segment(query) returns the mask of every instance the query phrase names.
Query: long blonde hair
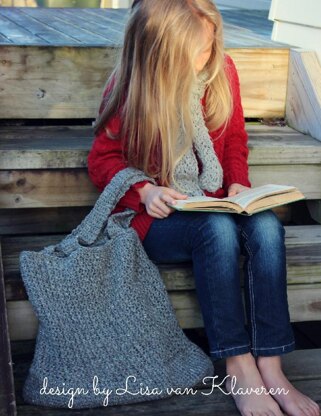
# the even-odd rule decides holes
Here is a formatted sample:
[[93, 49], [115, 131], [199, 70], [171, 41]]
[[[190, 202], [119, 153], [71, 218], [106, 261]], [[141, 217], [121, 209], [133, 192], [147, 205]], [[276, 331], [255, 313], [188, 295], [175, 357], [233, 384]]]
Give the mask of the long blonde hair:
[[[113, 82], [113, 86], [103, 99], [94, 129], [97, 134], [114, 115], [121, 115], [121, 130], [115, 134], [106, 129], [107, 133], [114, 139], [125, 139], [124, 150], [128, 164], [144, 171], [146, 175], [159, 179], [164, 186], [169, 186], [177, 162], [193, 143], [193, 130], [189, 105], [192, 85], [196, 79], [195, 62], [201, 48], [204, 19], [213, 25], [215, 31], [211, 56], [206, 66], [206, 70], [210, 77], [207, 81], [205, 121], [209, 130], [213, 130], [226, 127], [232, 111], [232, 96], [224, 65], [224, 53], [221, 15], [211, 0], [135, 0], [125, 32], [124, 44], [119, 61], [106, 84]], [[179, 124], [183, 126], [186, 140], [180, 154], [176, 154]]]

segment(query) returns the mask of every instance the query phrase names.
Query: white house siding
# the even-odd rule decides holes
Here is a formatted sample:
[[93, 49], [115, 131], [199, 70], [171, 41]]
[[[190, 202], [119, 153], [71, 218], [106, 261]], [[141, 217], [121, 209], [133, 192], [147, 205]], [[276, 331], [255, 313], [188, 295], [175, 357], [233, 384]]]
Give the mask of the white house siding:
[[272, 0], [271, 8], [269, 15], [269, 19], [274, 21], [274, 25], [272, 35], [272, 39], [279, 42], [284, 42], [294, 46], [317, 52], [320, 60], [321, 60], [321, 0]]

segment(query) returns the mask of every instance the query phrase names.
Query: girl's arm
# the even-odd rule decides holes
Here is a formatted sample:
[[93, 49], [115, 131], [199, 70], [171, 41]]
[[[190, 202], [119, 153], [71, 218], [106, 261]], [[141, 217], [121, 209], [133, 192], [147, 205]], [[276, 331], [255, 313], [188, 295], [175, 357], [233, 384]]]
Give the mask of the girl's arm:
[[[91, 180], [101, 193], [117, 172], [127, 167], [126, 161], [124, 159], [122, 151], [122, 144], [120, 140], [114, 140], [109, 137], [103, 128], [100, 133], [95, 136], [93, 144], [87, 159], [88, 165], [88, 173]], [[138, 212], [144, 211], [144, 205], [141, 201], [141, 198], [138, 189], [146, 185], [149, 181], [143, 181], [132, 185], [123, 197], [119, 201], [117, 205], [124, 208], [128, 207]], [[108, 127], [113, 131], [119, 124], [119, 119], [116, 117], [109, 123]]]
[[233, 97], [233, 111], [232, 116], [225, 133], [225, 144], [222, 165], [224, 174], [223, 179], [224, 188], [227, 192], [230, 186], [235, 183], [243, 185], [247, 187], [251, 187], [248, 175], [248, 155], [249, 151], [247, 143], [248, 141], [248, 137], [245, 126], [243, 110], [241, 102], [239, 77], [234, 62], [230, 56], [226, 55], [227, 69], [228, 75], [230, 80]]

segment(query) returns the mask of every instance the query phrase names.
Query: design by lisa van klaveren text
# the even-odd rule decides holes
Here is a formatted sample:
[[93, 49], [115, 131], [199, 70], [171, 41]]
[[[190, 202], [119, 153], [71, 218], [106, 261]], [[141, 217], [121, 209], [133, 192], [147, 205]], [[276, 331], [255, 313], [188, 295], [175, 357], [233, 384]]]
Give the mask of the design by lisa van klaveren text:
[[[136, 396], [139, 395], [145, 396], [174, 395], [195, 395], [199, 391], [194, 387], [191, 388], [171, 387], [165, 390], [155, 387], [151, 388], [143, 383], [137, 383], [137, 378], [133, 375], [129, 375], [124, 381], [124, 385], [114, 390], [100, 385], [98, 377], [94, 376], [90, 390], [83, 387], [66, 387], [64, 382], [61, 387], [57, 386], [48, 386], [48, 377], [44, 377], [43, 381], [43, 385], [40, 391], [40, 395], [52, 395], [69, 397], [68, 407], [73, 408], [76, 398], [82, 395], [93, 395], [102, 397], [102, 406], [108, 406], [110, 397], [113, 393], [119, 396], [126, 395]], [[266, 394], [264, 395], [288, 394], [289, 390], [286, 391], [284, 388], [274, 388], [268, 389], [264, 386], [253, 388], [246, 388], [236, 387], [237, 381], [236, 377], [228, 375], [218, 383], [216, 383], [218, 376], [204, 377], [202, 381], [207, 390], [200, 390], [200, 394], [208, 396], [214, 393], [215, 390], [220, 390], [223, 394], [228, 395], [233, 394], [244, 395], [255, 394], [259, 395]], [[226, 392], [223, 387], [225, 380], [231, 376], [231, 392]]]

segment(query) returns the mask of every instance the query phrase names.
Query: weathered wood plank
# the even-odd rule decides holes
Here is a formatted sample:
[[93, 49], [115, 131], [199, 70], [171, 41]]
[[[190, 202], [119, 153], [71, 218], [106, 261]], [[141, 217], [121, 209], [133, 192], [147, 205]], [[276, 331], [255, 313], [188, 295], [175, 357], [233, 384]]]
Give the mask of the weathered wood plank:
[[[321, 320], [321, 226], [286, 226], [287, 267], [288, 277], [288, 295], [291, 321], [296, 322], [312, 320]], [[24, 300], [16, 301], [18, 299], [27, 299], [24, 287], [20, 277], [19, 264], [19, 255], [22, 250], [33, 250], [37, 251], [48, 245], [58, 243], [64, 235], [54, 235], [52, 236], [8, 237], [3, 237], [3, 260], [7, 299], [16, 299], [8, 301], [9, 328], [12, 339], [33, 339], [37, 329], [37, 321], [30, 303]], [[190, 262], [177, 265], [158, 265], [163, 279], [172, 301], [180, 324], [185, 328], [203, 327], [203, 322], [195, 289], [195, 284]], [[242, 291], [244, 296], [243, 272], [242, 272], [243, 258], [240, 258], [240, 274]]]
[[69, 168], [79, 168], [87, 166], [87, 159], [88, 153], [91, 147], [94, 135], [91, 127], [81, 126], [66, 126], [46, 127], [38, 126], [36, 127], [17, 127], [10, 128], [4, 127], [0, 128], [0, 165], [1, 169], [37, 169], [46, 168], [50, 169]]
[[[272, 41], [270, 37], [272, 30], [272, 24], [267, 18], [267, 11], [262, 11], [258, 10], [249, 12], [246, 10], [221, 8], [224, 24], [224, 29], [225, 45], [228, 47], [260, 47], [279, 48], [285, 45]], [[80, 32], [84, 29], [78, 18], [86, 14], [93, 26], [112, 25], [114, 30], [118, 32], [123, 29], [128, 16], [127, 10], [113, 9], [78, 9], [72, 10], [68, 26], [67, 31], [72, 30], [69, 26], [73, 27]], [[34, 8], [30, 13], [36, 21], [45, 26], [49, 33], [53, 30], [58, 30], [57, 34], [64, 34], [59, 24], [51, 17], [61, 15], [71, 10], [67, 9], [58, 9], [52, 8], [48, 9]], [[89, 36], [88, 38], [83, 38], [81, 43], [85, 46], [103, 46], [103, 41], [97, 42]], [[17, 6], [13, 11], [11, 19], [13, 23], [19, 23], [19, 15], [17, 19], [15, 14], [20, 12], [24, 14], [30, 12], [24, 8], [18, 9]], [[20, 35], [19, 30], [12, 29], [11, 34], [16, 36]], [[70, 40], [73, 36], [71, 38], [65, 37], [65, 46], [70, 46]], [[58, 45], [54, 38], [50, 38], [49, 42], [53, 45]], [[41, 36], [35, 43], [35, 45], [42, 45]], [[29, 26], [19, 25], [22, 28], [29, 28]], [[115, 39], [111, 39], [113, 44], [115, 45]], [[94, 40], [94, 45], [90, 42]], [[0, 10], [1, 15], [3, 10]], [[237, 36], [234, 35], [237, 31]]]
[[55, 10], [51, 10], [49, 15], [47, 9], [42, 9], [28, 8], [24, 10], [24, 13], [34, 18], [51, 27], [57, 31], [57, 32], [66, 37], [68, 43], [71, 41], [77, 44], [82, 44], [91, 43], [95, 44], [107, 41], [106, 37], [96, 34], [88, 30], [88, 27], [76, 25], [75, 24], [75, 20], [73, 19], [64, 18], [64, 15], [60, 11], [56, 14]]
[[[290, 316], [291, 322], [312, 321], [321, 321], [321, 284], [320, 284], [302, 285], [296, 285], [288, 286], [288, 299]], [[29, 301], [7, 301], [8, 320], [10, 337], [12, 340], [33, 339], [36, 335], [38, 324], [37, 318]], [[204, 324], [198, 300], [195, 291], [180, 291], [178, 292], [169, 292], [169, 296], [173, 305], [179, 324], [184, 328], [195, 328], [204, 327]], [[242, 288], [243, 304], [244, 302], [244, 289]]]
[[[290, 381], [317, 380], [321, 380], [321, 349], [317, 348], [311, 349], [297, 349], [289, 353], [281, 355], [283, 369]], [[13, 357], [19, 365], [19, 369], [16, 370], [15, 378], [19, 384], [25, 376], [32, 359], [35, 350], [36, 340], [14, 341], [11, 342], [11, 349]], [[223, 379], [226, 375], [226, 359], [221, 359], [215, 360], [215, 375], [218, 375], [219, 379]], [[211, 384], [210, 380], [196, 384], [198, 389], [207, 389]], [[207, 347], [203, 346], [204, 350], [208, 353]], [[18, 393], [17, 403], [20, 403]], [[204, 335], [206, 338], [205, 332], [201, 331]]]
[[123, 32], [125, 27], [127, 18], [125, 14], [119, 15], [116, 9], [110, 9], [108, 15], [104, 14], [103, 15], [99, 9], [92, 9], [86, 8], [88, 9], [82, 9], [81, 12], [76, 14], [83, 17], [94, 25], [97, 23], [102, 26], [106, 26], [107, 25], [112, 28], [116, 31], [119, 32], [119, 31]]
[[[0, 93], [0, 118], [95, 118], [97, 113], [104, 84], [107, 78], [115, 64], [119, 49], [110, 47], [96, 47], [70, 48], [2, 46], [0, 66], [2, 77], [2, 87]], [[245, 117], [283, 117], [285, 113], [285, 106], [289, 51], [285, 49], [230, 49], [226, 51], [234, 58], [240, 76], [242, 100]], [[268, 71], [270, 77], [265, 77]], [[7, 100], [8, 95], [11, 99]]]
[[[29, 208], [87, 206], [93, 206], [99, 196], [99, 192], [91, 181], [89, 177], [87, 169], [55, 169], [47, 170], [39, 169], [37, 170], [26, 170], [0, 171], [0, 208], [12, 209], [13, 208]], [[249, 171], [249, 176], [253, 187], [269, 183], [292, 185], [300, 189], [307, 199], [321, 199], [321, 189], [319, 185], [321, 182], [321, 165], [292, 165], [282, 165], [250, 166]], [[82, 191], [79, 192], [80, 187]]]
[[[53, 208], [37, 209], [31, 208], [29, 209], [9, 210], [4, 209], [0, 210], [0, 235], [37, 234], [64, 233], [69, 232], [79, 224], [82, 220], [90, 211], [93, 207], [55, 207]], [[282, 216], [288, 218], [292, 213], [287, 211], [281, 214]]]
[[[89, 206], [94, 204], [98, 197], [99, 193], [90, 180], [87, 171], [82, 169], [62, 170], [53, 170], [49, 171], [44, 170], [24, 171], [0, 171], [0, 187], [1, 191], [0, 200], [0, 207], [3, 208], [53, 207], [74, 206]], [[83, 192], [78, 192], [80, 188]]]
[[[291, 322], [312, 321], [321, 320], [321, 284], [315, 284], [311, 285], [288, 285], [288, 299], [290, 316]], [[197, 297], [194, 291], [188, 292], [169, 292], [169, 295], [173, 304], [178, 321], [185, 328], [192, 328], [203, 327], [204, 325]], [[244, 288], [242, 288], [243, 304], [244, 302]]]
[[5, 294], [4, 274], [3, 271], [2, 257], [1, 238], [0, 240], [0, 330], [0, 402], [0, 415], [12, 416], [16, 416], [16, 408], [15, 393], [13, 375], [13, 370], [10, 345], [9, 332], [6, 301]]
[[275, 166], [271, 165], [263, 166], [249, 166], [249, 176], [253, 187], [260, 186], [269, 183], [282, 184], [291, 186], [291, 185], [295, 186], [301, 190], [307, 199], [321, 199], [321, 194], [319, 185], [321, 182], [321, 165], [297, 165], [294, 164], [290, 165], [279, 165]]
[[[187, 416], [211, 416], [218, 414], [221, 416], [239, 416], [240, 414], [235, 405], [232, 397], [223, 393], [217, 387], [213, 392], [212, 389], [197, 391], [196, 395], [187, 395], [181, 396], [175, 395], [161, 400], [151, 401], [129, 405], [115, 406], [111, 406], [107, 409], [102, 407], [100, 408], [75, 411], [78, 415], [99, 416], [106, 415], [107, 411], [109, 416], [122, 416], [126, 415], [137, 416], [146, 415], [161, 416], [176, 416], [179, 414], [183, 414]], [[51, 409], [27, 405], [19, 405], [17, 411], [26, 416], [49, 416], [53, 415], [66, 416], [70, 415], [70, 409]], [[312, 380], [304, 381], [294, 381], [293, 384], [297, 389], [318, 403], [321, 403], [321, 397], [319, 385], [319, 381]]]
[[79, 9], [75, 15], [74, 10], [68, 9], [59, 9], [58, 14], [62, 17], [72, 20], [73, 24], [77, 24], [80, 28], [86, 29], [103, 36], [106, 38], [106, 35], [111, 44], [123, 44], [123, 39], [124, 23], [119, 20], [117, 16], [113, 16], [113, 19], [107, 16], [102, 21], [102, 17], [97, 18], [97, 14], [92, 14], [91, 10], [85, 9]]
[[22, 44], [25, 45], [27, 44], [32, 45], [49, 45], [53, 43], [56, 45], [64, 45], [69, 39], [62, 33], [40, 21], [25, 13], [24, 9], [14, 8], [3, 8], [0, 12], [1, 15], [13, 21], [18, 25], [29, 29], [27, 30], [35, 36], [29, 43]]
[[[253, 11], [249, 13], [245, 10], [225, 10], [221, 10], [224, 22], [224, 27], [225, 43], [227, 47], [235, 46], [240, 47], [265, 47], [276, 48], [283, 47], [282, 44], [275, 42], [270, 39], [270, 35], [272, 31], [272, 23], [267, 20], [267, 11]], [[67, 31], [73, 30], [72, 27], [81, 33], [83, 29], [82, 22], [77, 18], [86, 15], [91, 19], [93, 26], [107, 24], [112, 25], [113, 29], [118, 32], [123, 30], [128, 15], [126, 10], [98, 9], [74, 9], [70, 18]], [[32, 15], [33, 19], [41, 24], [46, 26], [45, 31], [51, 32], [52, 30], [56, 30], [63, 35], [64, 34], [58, 21], [53, 18], [70, 11], [69, 9], [50, 9], [34, 8], [30, 11], [25, 8], [15, 8], [12, 12], [11, 20], [14, 24], [19, 23], [19, 28], [11, 27], [10, 35], [21, 36], [19, 29], [24, 30], [30, 26], [20, 25], [19, 20], [19, 13]], [[98, 43], [102, 46], [102, 41], [96, 40], [88, 36], [88, 38], [83, 38], [81, 42], [84, 46], [92, 46], [92, 40], [97, 47]], [[71, 37], [65, 36], [65, 46], [70, 46], [70, 42], [75, 34], [77, 39], [79, 37], [75, 31]], [[35, 45], [39, 45], [43, 44], [41, 37], [35, 40]], [[55, 39], [51, 38], [49, 42], [53, 45], [57, 45]], [[236, 30], [238, 33], [238, 37], [233, 36]], [[4, 14], [1, 9], [0, 14]], [[115, 38], [111, 40], [115, 43]]]
[[[291, 54], [286, 109], [286, 115], [288, 124], [297, 130], [310, 135], [315, 138], [321, 141], [321, 64], [315, 52], [307, 51], [298, 51], [292, 50]], [[319, 38], [321, 39], [321, 28]]]
[[[44, 208], [36, 209], [32, 208], [18, 209], [0, 209], [0, 235], [21, 235], [59, 233], [65, 233], [70, 231], [78, 225], [84, 217], [88, 214], [92, 207], [54, 207], [52, 208]], [[288, 224], [291, 220], [294, 212], [292, 204], [273, 208], [273, 210], [276, 214], [283, 224]]]
[[[235, 10], [224, 10], [220, 13], [222, 14], [226, 29], [227, 27], [230, 35], [229, 26], [233, 26], [239, 29], [241, 25], [248, 34], [254, 36], [262, 42], [264, 42], [260, 45], [263, 45], [265, 41], [267, 44], [274, 45], [270, 38], [272, 31], [273, 25], [267, 18], [268, 13], [266, 11], [262, 12], [263, 11]], [[260, 22], [260, 26], [258, 29], [258, 22]]]
[[[244, 110], [245, 117], [283, 117], [285, 109], [286, 89], [284, 82], [288, 77], [288, 68], [289, 50], [283, 49], [266, 50], [268, 49], [244, 50], [230, 49], [229, 51], [236, 64], [239, 74], [241, 87], [242, 103]], [[270, 85], [265, 85], [264, 78], [268, 81]], [[265, 77], [268, 72], [269, 77]], [[265, 100], [271, 100], [269, 103]]]
[[[287, 269], [287, 279], [288, 285], [295, 285], [321, 283], [321, 226], [309, 225], [304, 226], [284, 226], [286, 233], [285, 241], [286, 245]], [[4, 273], [6, 285], [6, 294], [8, 300], [26, 299], [26, 295], [21, 282], [18, 259], [19, 253], [23, 250], [39, 251], [45, 246], [58, 243], [66, 234], [56, 234], [56, 235], [10, 236], [2, 238]], [[195, 284], [190, 263], [182, 263], [173, 265], [167, 264], [158, 264], [160, 270], [166, 286], [169, 291], [195, 290]], [[243, 286], [243, 277], [241, 272], [243, 265], [243, 257], [241, 256], [240, 262], [241, 286]]]
[[4, 45], [8, 45], [12, 44], [12, 42], [2, 34], [0, 34], [0, 43]]
[[[181, 397], [177, 395], [164, 399], [160, 402], [146, 402], [129, 406], [117, 406], [109, 407], [108, 411], [104, 408], [77, 410], [78, 415], [89, 414], [97, 415], [116, 412], [117, 415], [134, 414], [138, 414], [151, 415], [155, 416], [160, 415], [175, 414], [175, 416], [180, 412], [192, 415], [198, 414], [211, 396], [213, 401], [210, 410], [210, 415], [216, 414], [216, 403], [222, 405], [218, 395], [224, 396], [228, 403], [233, 401], [228, 395], [224, 395], [224, 383], [221, 392], [219, 388], [214, 389], [209, 395], [209, 388], [211, 384], [211, 380], [203, 380], [194, 387], [195, 396], [202, 397], [203, 402], [197, 407], [187, 408], [183, 400], [186, 395]], [[317, 401], [319, 396], [315, 394], [316, 389], [319, 385], [320, 381], [321, 349], [297, 350], [281, 356], [283, 369], [287, 377], [300, 391], [304, 391], [310, 397]], [[39, 407], [34, 407], [25, 404], [21, 394], [23, 384], [30, 366], [35, 346], [35, 341], [13, 342], [12, 344], [13, 356], [16, 363], [15, 378], [17, 403], [19, 411], [24, 414], [26, 409], [27, 414], [34, 408], [36, 412]], [[216, 385], [220, 384], [226, 375], [226, 359], [216, 360], [214, 365], [215, 369]], [[44, 415], [54, 414], [65, 415], [65, 409], [46, 409], [42, 407]], [[223, 411], [218, 414], [236, 415], [240, 414], [231, 408], [228, 413]], [[162, 403], [163, 408], [159, 408]]]
[[6, 18], [1, 12], [0, 15], [0, 19], [1, 35], [8, 39], [13, 43], [17, 45], [23, 44], [25, 45], [34, 43], [40, 40], [30, 32], [26, 27], [20, 26], [18, 22], [15, 22], [10, 19]]
[[258, 11], [256, 10], [261, 10], [268, 11], [270, 6], [270, 0], [216, 0], [215, 4], [217, 4], [219, 8], [224, 7], [234, 9], [232, 8], [241, 9], [248, 9], [254, 12]]
[[[0, 130], [0, 166], [1, 170], [30, 169], [42, 169], [81, 168], [87, 166], [87, 157], [91, 147], [94, 136], [92, 128], [85, 126], [37, 126], [37, 128], [29, 126], [11, 127], [2, 126]], [[289, 128], [279, 127], [267, 127], [263, 125], [257, 125], [247, 124], [246, 128], [249, 135], [248, 145], [250, 150], [249, 157], [249, 165], [304, 164], [316, 164], [321, 163], [321, 144], [318, 140]]]
[[[1, 52], [0, 68], [2, 72], [2, 87], [0, 93], [0, 118], [95, 118], [104, 84], [115, 63], [116, 52], [111, 48], [104, 48], [32, 47], [2, 46]], [[11, 99], [7, 100], [8, 95]]]
[[308, 350], [296, 350], [290, 353], [281, 356], [282, 360], [282, 366], [285, 373], [291, 381], [308, 380], [319, 380], [319, 383], [321, 383], [321, 349], [310, 349]]

